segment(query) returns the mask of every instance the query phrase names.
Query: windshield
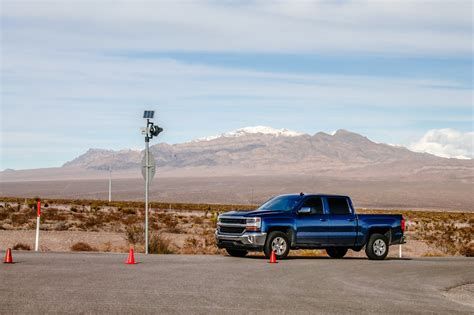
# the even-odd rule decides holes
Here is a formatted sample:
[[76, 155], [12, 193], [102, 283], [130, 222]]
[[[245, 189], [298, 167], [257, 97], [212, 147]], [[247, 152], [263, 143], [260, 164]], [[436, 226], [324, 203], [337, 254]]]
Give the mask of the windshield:
[[290, 211], [294, 209], [297, 205], [301, 199], [301, 197], [299, 196], [279, 196], [274, 198], [273, 198], [268, 201], [258, 208], [257, 210], [263, 210], [284, 211]]

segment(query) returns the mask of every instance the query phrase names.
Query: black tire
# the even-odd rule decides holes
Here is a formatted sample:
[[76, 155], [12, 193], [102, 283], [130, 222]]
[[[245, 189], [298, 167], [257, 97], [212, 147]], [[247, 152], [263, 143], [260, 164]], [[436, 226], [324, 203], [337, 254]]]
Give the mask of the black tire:
[[329, 247], [331, 248], [326, 248], [326, 251], [328, 255], [332, 258], [339, 259], [343, 258], [346, 254], [348, 250], [348, 248], [342, 247]]
[[366, 247], [365, 251], [368, 258], [372, 260], [384, 260], [387, 256], [389, 251], [389, 247], [388, 240], [386, 236], [382, 234], [375, 233], [375, 234], [370, 235], [369, 240], [366, 245]]
[[269, 233], [266, 240], [264, 247], [264, 253], [267, 258], [270, 258], [272, 250], [272, 244], [275, 239], [279, 238], [279, 241], [282, 241], [282, 246], [286, 247], [285, 248], [283, 252], [279, 253], [276, 250], [276, 258], [279, 259], [283, 259], [287, 257], [290, 250], [290, 243], [287, 234], [284, 233], [279, 231], [274, 231], [270, 233]]
[[231, 256], [234, 257], [245, 257], [248, 253], [248, 251], [246, 250], [242, 250], [230, 249], [226, 248], [227, 253]]

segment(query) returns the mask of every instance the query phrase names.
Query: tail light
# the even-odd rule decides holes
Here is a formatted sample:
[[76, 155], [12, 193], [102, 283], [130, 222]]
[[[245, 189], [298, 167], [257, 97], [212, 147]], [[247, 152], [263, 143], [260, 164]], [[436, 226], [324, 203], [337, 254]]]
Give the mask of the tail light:
[[406, 222], [404, 218], [405, 217], [402, 217], [401, 222], [401, 231], [404, 232], [405, 232], [406, 228]]

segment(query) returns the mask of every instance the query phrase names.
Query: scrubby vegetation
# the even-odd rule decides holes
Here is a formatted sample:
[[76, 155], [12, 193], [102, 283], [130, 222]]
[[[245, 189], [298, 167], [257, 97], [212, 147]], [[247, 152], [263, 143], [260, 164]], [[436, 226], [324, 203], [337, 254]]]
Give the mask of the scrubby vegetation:
[[96, 251], [96, 249], [95, 249], [87, 243], [81, 242], [80, 242], [73, 244], [70, 249], [72, 250], [70, 251], [80, 251], [85, 252], [92, 251]]
[[13, 246], [13, 250], [23, 250], [30, 251], [31, 249], [32, 248], [28, 245], [23, 243], [18, 243]]
[[407, 221], [407, 233], [408, 239], [424, 241], [435, 248], [448, 255], [461, 255], [471, 257], [474, 255], [474, 213], [447, 212], [412, 211], [388, 210], [362, 210], [363, 213], [393, 213], [402, 214]]
[[[152, 203], [149, 217], [150, 229], [150, 252], [165, 253], [204, 254], [214, 254], [222, 252], [215, 247], [214, 231], [217, 221], [218, 214], [226, 211], [240, 209], [249, 209], [249, 206], [192, 204], [177, 203], [173, 204], [166, 203]], [[50, 199], [42, 201], [49, 206], [42, 208], [42, 230], [55, 231], [87, 231], [121, 233], [128, 244], [135, 246], [140, 249], [144, 249], [144, 204], [140, 202], [112, 202], [89, 200], [61, 200]], [[447, 255], [456, 255], [473, 256], [474, 248], [474, 213], [415, 211], [389, 210], [372, 210], [360, 209], [359, 213], [396, 213], [404, 215], [407, 221], [407, 232], [408, 240], [417, 240], [424, 241], [438, 251]], [[0, 230], [31, 230], [35, 229], [36, 211], [36, 203], [35, 199], [0, 198]], [[111, 244], [107, 246], [97, 246], [102, 250], [111, 251]]]
[[170, 240], [161, 236], [158, 234], [153, 234], [150, 239], [149, 244], [149, 253], [152, 254], [172, 254], [174, 253]]

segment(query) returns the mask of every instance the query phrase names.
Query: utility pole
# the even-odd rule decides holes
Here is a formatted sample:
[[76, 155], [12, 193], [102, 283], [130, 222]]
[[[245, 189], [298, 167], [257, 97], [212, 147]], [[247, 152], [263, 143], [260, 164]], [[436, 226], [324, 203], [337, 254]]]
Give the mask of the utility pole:
[[[149, 212], [149, 171], [150, 166], [149, 155], [149, 138], [150, 137], [146, 136], [145, 141], [145, 162], [146, 160], [145, 169], [146, 167], [145, 176], [145, 254], [148, 255], [149, 247], [149, 240], [148, 238], [149, 234], [148, 230], [149, 226], [148, 212]], [[147, 126], [149, 122], [149, 120], [148, 119], [147, 122]]]
[[108, 198], [109, 204], [112, 200], [112, 170], [110, 165], [109, 170], [109, 191]]
[[155, 126], [153, 122], [149, 121], [154, 118], [154, 111], [145, 111], [143, 118], [146, 119], [146, 127], [142, 129], [142, 134], [145, 135], [145, 155], [142, 161], [142, 174], [145, 180], [145, 254], [148, 254], [149, 250], [149, 221], [148, 217], [149, 207], [149, 187], [150, 183], [154, 176], [156, 171], [156, 167], [155, 160], [152, 154], [149, 150], [149, 142], [154, 136], [158, 136], [163, 130], [160, 126]]

